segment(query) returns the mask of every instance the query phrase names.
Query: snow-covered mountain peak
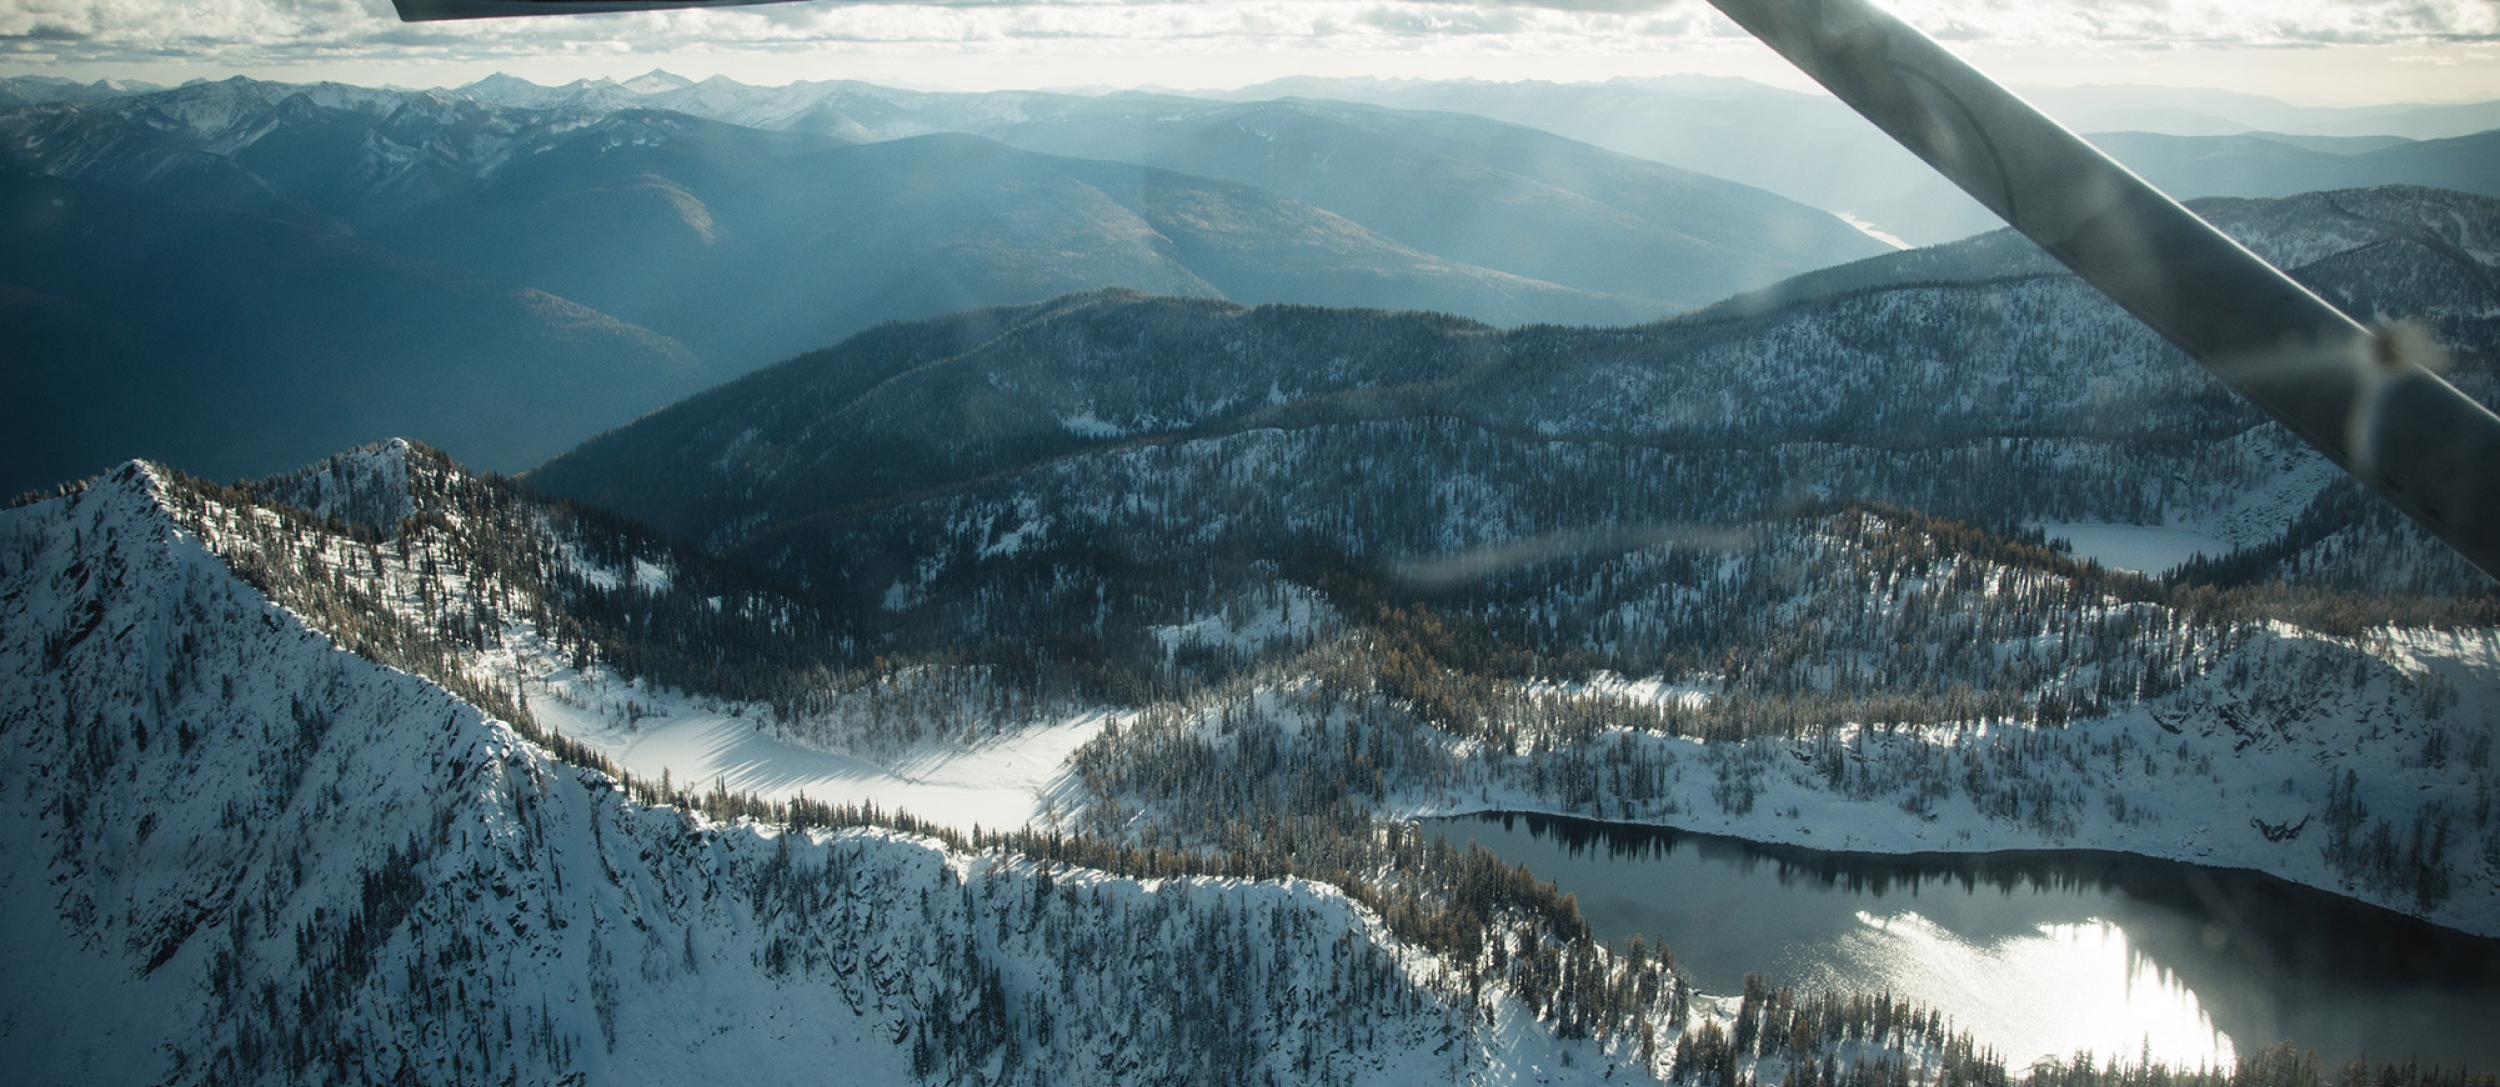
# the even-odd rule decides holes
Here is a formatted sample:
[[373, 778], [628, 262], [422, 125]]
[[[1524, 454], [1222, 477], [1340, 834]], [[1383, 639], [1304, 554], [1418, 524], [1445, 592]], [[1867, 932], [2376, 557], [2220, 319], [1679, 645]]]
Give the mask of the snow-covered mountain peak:
[[681, 89], [696, 85], [696, 81], [656, 68], [651, 71], [624, 81], [618, 86], [637, 94], [652, 94]]
[[102, 79], [85, 85], [63, 77], [30, 75], [0, 77], [0, 101], [14, 100], [31, 104], [61, 102], [90, 104], [117, 97], [163, 90], [163, 85], [120, 79]]
[[221, 81], [188, 83], [181, 87], [111, 99], [95, 107], [113, 115], [164, 132], [175, 133], [226, 154], [251, 142], [238, 134], [267, 128], [268, 113], [291, 100], [328, 110], [350, 111], [378, 117], [386, 114], [412, 92], [335, 83], [287, 84], [236, 76]]
[[321, 519], [334, 519], [365, 527], [384, 535], [395, 532], [400, 522], [419, 513], [419, 504], [411, 488], [411, 458], [427, 462], [427, 468], [435, 468], [445, 459], [438, 452], [413, 445], [405, 439], [395, 438], [331, 457], [323, 462], [258, 484], [256, 489], [270, 500], [303, 510]]
[[[517, 109], [549, 109], [583, 101], [586, 92], [595, 94], [594, 85], [585, 80], [557, 86], [546, 86], [501, 72], [448, 91], [453, 96], [490, 106]], [[613, 82], [601, 81], [611, 95], [615, 94]]]
[[501, 72], [497, 72], [454, 89], [453, 93], [471, 97], [483, 97], [490, 98], [503, 95], [542, 92], [548, 88], [524, 78]]

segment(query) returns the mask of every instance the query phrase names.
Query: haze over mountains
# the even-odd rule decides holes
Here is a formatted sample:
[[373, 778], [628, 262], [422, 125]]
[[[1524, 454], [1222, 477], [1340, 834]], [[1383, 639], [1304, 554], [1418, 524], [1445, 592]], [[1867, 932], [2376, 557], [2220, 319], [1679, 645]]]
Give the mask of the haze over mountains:
[[[14, 333], [113, 374], [220, 372], [225, 388], [290, 389], [253, 413], [275, 425], [203, 422], [166, 383], [124, 380], [107, 396], [155, 404], [97, 415], [67, 391], [41, 385], [1, 490], [37, 486], [143, 450], [220, 475], [274, 470], [354, 440], [402, 432], [444, 444], [483, 466], [516, 470], [679, 396], [877, 323], [1114, 285], [1167, 295], [1442, 311], [1496, 324], [1638, 324], [1885, 249], [1812, 204], [1909, 240], [1944, 240], [1994, 223], [1832, 102], [1748, 84], [1694, 80], [1590, 85], [1313, 83], [1270, 87], [1307, 96], [1235, 102], [1156, 94], [934, 93], [834, 81], [771, 88], [652, 75], [550, 88], [498, 76], [446, 93], [230, 80], [171, 89], [14, 79], [0, 121], [0, 168], [96, 187], [95, 200], [137, 198], [165, 226], [92, 253], [26, 238], [17, 255], [51, 254], [14, 282], [7, 318]], [[2487, 134], [2435, 139], [2114, 133], [2103, 144], [2178, 194], [2270, 195], [2395, 182], [2490, 192], [2500, 143]], [[294, 283], [285, 264], [176, 292], [183, 268], [240, 261], [234, 215], [291, 224], [288, 246], [330, 246], [400, 270]], [[346, 369], [432, 373], [459, 364], [502, 376], [486, 399], [536, 426], [489, 425], [443, 384], [418, 380], [396, 398], [356, 395]], [[2321, 131], [2375, 119], [2433, 133], [2480, 116], [2467, 108], [2320, 116], [2233, 100], [2245, 115]], [[2074, 107], [2090, 117], [2212, 128], [2111, 90]], [[445, 296], [388, 285], [408, 268], [472, 284]], [[352, 336], [419, 310], [436, 326], [414, 336]], [[154, 282], [122, 276], [135, 260], [169, 269]], [[112, 419], [154, 419], [144, 444]]]
[[[1256, 99], [1295, 96], [1464, 113], [1510, 121], [1644, 158], [1703, 171], [1857, 218], [1915, 245], [1951, 241], [1999, 225], [1987, 212], [1835, 100], [1735, 79], [1671, 77], [1586, 84], [1388, 81], [1372, 79], [1290, 79], [1241, 89], [1230, 96]], [[2430, 185], [2500, 196], [2500, 103], [2336, 108], [2299, 107], [2265, 97], [2208, 90], [2124, 86], [2052, 88], [2024, 92], [2046, 111], [2176, 197], [2261, 196], [2393, 183]]]
[[[795, 114], [801, 130], [769, 130], [654, 109], [621, 87], [601, 101], [525, 107], [492, 102], [493, 81], [466, 95], [229, 81], [143, 94], [23, 107], [0, 117], [0, 163], [30, 173], [129, 191], [180, 214], [258, 216], [355, 239], [363, 251], [460, 270], [508, 288], [541, 291], [696, 360], [696, 380], [643, 397], [624, 387], [545, 418], [539, 435], [483, 441], [415, 410], [394, 428], [474, 450], [484, 464], [517, 469], [641, 408], [883, 321], [1115, 284], [1159, 293], [1452, 311], [1495, 322], [1626, 323], [1653, 318], [1882, 247], [1826, 215], [1759, 192], [1489, 122], [1435, 123], [1278, 109], [1263, 124], [1300, 118], [1280, 164], [1225, 150], [1172, 162], [1216, 177], [1124, 162], [1038, 154], [959, 132], [968, 117], [1131, 112], [1135, 104], [1036, 94], [1005, 104], [963, 96], [890, 114], [947, 113], [957, 124], [911, 123], [929, 135], [854, 144], [820, 101]], [[220, 338], [273, 371], [316, 372], [328, 347], [298, 322], [365, 328], [390, 292], [324, 295], [322, 305], [286, 305], [288, 285], [270, 281], [268, 303], [240, 307]], [[1247, 182], [1281, 182], [1312, 154], [1336, 154], [1343, 168], [1332, 185], [1284, 194]], [[36, 296], [141, 323], [159, 319], [132, 302], [20, 284]], [[213, 226], [157, 232], [169, 260], [240, 260], [244, 253], [173, 251]], [[54, 325], [89, 356], [121, 358], [141, 348]], [[1538, 149], [1524, 177], [1489, 165], [1525, 141]], [[793, 95], [743, 88], [741, 101], [789, 110]], [[441, 365], [386, 337], [370, 350], [408, 350], [404, 368]], [[52, 463], [81, 465], [111, 456], [108, 442]], [[445, 326], [484, 326], [453, 307], [439, 312]], [[768, 120], [714, 102], [710, 113]]]
[[521, 467], [544, 457], [570, 437], [598, 430], [703, 387], [717, 375], [677, 342], [550, 294], [401, 253], [322, 224], [182, 206], [127, 189], [0, 170], [0, 336], [12, 346], [10, 405], [0, 413], [0, 458], [11, 493], [91, 473], [99, 462], [136, 453], [190, 464], [200, 471], [233, 478], [396, 430], [459, 441], [484, 462]]
[[[541, 106], [637, 103], [763, 127], [823, 131], [867, 140], [938, 131], [980, 132], [1027, 147], [1079, 138], [1090, 151], [1133, 162], [1180, 154], [1174, 127], [1195, 128], [1286, 104], [1339, 117], [1356, 104], [1503, 122], [1755, 187], [1862, 221], [1913, 244], [1944, 242], [1996, 227], [1997, 221], [1835, 100], [1735, 79], [1687, 76], [1580, 84], [1294, 78], [1223, 92], [1120, 93], [1090, 98], [1034, 92], [971, 94], [905, 91], [838, 81], [753, 89], [720, 77], [697, 83], [656, 71], [631, 82], [583, 81], [553, 89], [497, 77], [459, 89], [480, 99]], [[2424, 184], [2494, 195], [2500, 160], [2488, 140], [2463, 139], [2500, 129], [2500, 103], [2398, 105], [2362, 108], [2301, 107], [2259, 96], [2167, 87], [2055, 87], [2026, 93], [2069, 127], [2102, 138], [2103, 148], [2180, 197], [2260, 196], [2391, 183]], [[2414, 141], [2434, 147], [2361, 162], [2349, 159]], [[2270, 162], [2283, 146], [2313, 153]], [[2188, 138], [2150, 145], [2136, 134]], [[1205, 99], [1239, 103], [1230, 115]], [[1520, 157], [1508, 157], [1497, 168], [1519, 171]]]
[[1409, 245], [1481, 266], [1611, 294], [1685, 302], [1722, 296], [1729, 282], [1786, 275], [1831, 253], [1872, 250], [1821, 216], [1708, 176], [1602, 151], [1530, 128], [1460, 114], [1419, 114], [1320, 101], [1266, 101], [1235, 105], [1140, 93], [1087, 97], [1037, 92], [918, 93], [844, 81], [752, 89], [718, 78], [694, 85], [655, 74], [631, 83], [542, 88], [507, 80], [486, 80], [458, 92], [505, 104], [571, 108], [636, 104], [777, 130], [822, 132], [867, 141], [942, 131], [976, 133], [1031, 150], [1157, 167], [1251, 185], [1328, 209]]

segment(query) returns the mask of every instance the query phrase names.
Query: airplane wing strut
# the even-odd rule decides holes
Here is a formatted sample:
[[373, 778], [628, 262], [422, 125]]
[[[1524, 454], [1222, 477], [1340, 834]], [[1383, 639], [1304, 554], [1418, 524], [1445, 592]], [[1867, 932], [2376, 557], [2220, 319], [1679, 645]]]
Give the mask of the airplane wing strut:
[[2500, 579], [2500, 418], [2432, 372], [2443, 357], [2425, 335], [2364, 327], [1906, 23], [1866, 0], [1711, 0], [1712, 4], [2067, 266], [2483, 570]]

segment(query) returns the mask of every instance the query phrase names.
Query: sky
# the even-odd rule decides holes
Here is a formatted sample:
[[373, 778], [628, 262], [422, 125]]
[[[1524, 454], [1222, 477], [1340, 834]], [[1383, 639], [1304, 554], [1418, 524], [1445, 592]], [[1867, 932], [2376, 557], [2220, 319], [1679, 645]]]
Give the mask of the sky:
[[[994, 0], [817, 2], [732, 9], [402, 25], [387, 0], [0, 0], [0, 74], [136, 78], [165, 83], [232, 75], [414, 86], [456, 85], [499, 70], [546, 83], [665, 69], [697, 79], [719, 73], [753, 84], [842, 77], [939, 89], [1158, 86], [1177, 89], [1231, 88], [1292, 75], [1577, 80], [1687, 73], [1739, 76], [1802, 89], [1803, 79], [1700, 0]], [[2019, 86], [2134, 84], [2227, 88], [2315, 106], [2500, 99], [2500, 0], [1891, 0], [1890, 7], [2003, 81]]]

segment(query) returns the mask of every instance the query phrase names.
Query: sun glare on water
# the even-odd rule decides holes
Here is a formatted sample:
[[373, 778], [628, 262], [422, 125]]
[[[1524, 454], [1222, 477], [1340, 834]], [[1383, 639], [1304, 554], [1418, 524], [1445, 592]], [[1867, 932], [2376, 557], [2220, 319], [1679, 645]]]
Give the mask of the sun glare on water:
[[2101, 919], [2037, 925], [2031, 933], [1975, 943], [1913, 911], [1882, 915], [1858, 911], [1859, 928], [1844, 938], [1819, 985], [1916, 993], [1924, 1001], [1961, 1010], [1955, 1026], [2002, 1054], [2010, 1067], [2020, 1068], [2042, 1059], [2066, 1059], [2078, 1051], [2135, 1059], [2147, 1056], [2175, 1067], [2227, 1066], [2236, 1059], [2233, 1041], [2217, 1028], [2195, 994], [2170, 971], [2133, 947], [2124, 929]]

